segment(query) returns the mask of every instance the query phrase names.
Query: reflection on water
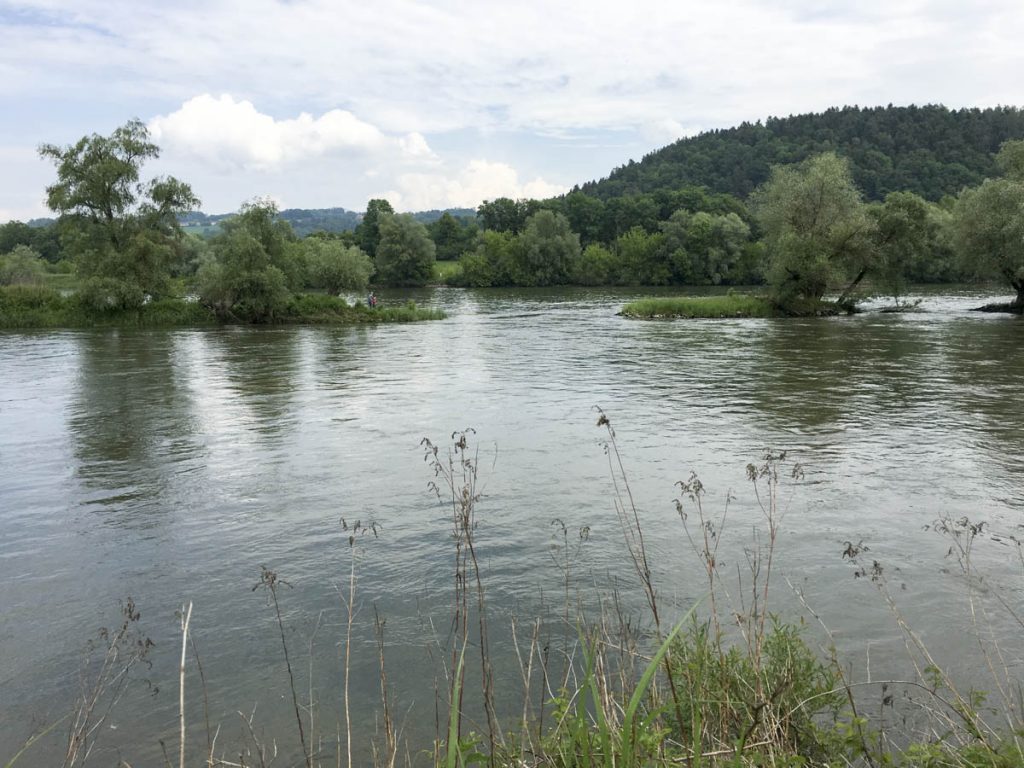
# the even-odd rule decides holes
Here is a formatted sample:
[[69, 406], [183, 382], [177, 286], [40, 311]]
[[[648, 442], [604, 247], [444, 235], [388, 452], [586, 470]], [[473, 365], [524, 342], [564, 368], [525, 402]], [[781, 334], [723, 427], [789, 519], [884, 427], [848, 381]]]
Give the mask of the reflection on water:
[[[420, 438], [442, 441], [455, 429], [475, 427], [484, 471], [479, 538], [495, 622], [544, 610], [562, 579], [551, 553], [553, 517], [592, 531], [576, 567], [587, 584], [619, 584], [628, 602], [634, 596], [609, 495], [608, 469], [593, 407], [600, 404], [612, 418], [649, 537], [664, 599], [682, 609], [703, 588], [673, 507], [674, 482], [697, 470], [716, 510], [732, 488], [731, 531], [721, 557], [734, 569], [760, 515], [742, 471], [767, 446], [789, 450], [806, 468], [806, 482], [788, 499], [779, 566], [837, 630], [842, 649], [859, 659], [866, 643], [896, 653], [892, 622], [840, 556], [843, 540], [864, 540], [901, 586], [913, 625], [955, 659], [958, 617], [944, 613], [957, 584], [942, 578], [944, 541], [923, 528], [941, 514], [986, 519], [1004, 531], [1024, 524], [1024, 419], [1018, 394], [1024, 375], [1020, 318], [972, 315], [976, 295], [926, 294], [922, 313], [811, 320], [631, 321], [615, 316], [628, 291], [437, 291], [414, 297], [446, 307], [446, 322], [387, 327], [113, 331], [0, 335], [0, 559], [6, 579], [0, 594], [0, 756], [13, 754], [34, 727], [62, 715], [74, 693], [79, 652], [97, 626], [114, 620], [117, 600], [132, 595], [157, 646], [149, 689], [134, 691], [104, 742], [145, 763], [159, 761], [158, 741], [175, 733], [175, 608], [194, 600], [193, 628], [209, 680], [211, 718], [225, 723], [258, 700], [265, 724], [288, 721], [272, 615], [254, 585], [264, 564], [295, 585], [281, 595], [293, 647], [306, 648], [317, 614], [325, 617], [311, 661], [329, 720], [337, 703], [340, 594], [351, 560], [339, 518], [379, 522], [383, 534], [357, 548], [362, 600], [352, 687], [364, 699], [376, 697], [377, 684], [370, 604], [387, 617], [390, 659], [401, 699], [411, 703], [407, 732], [429, 742], [433, 719], [432, 637], [444, 641], [451, 575], [450, 533], [444, 510], [428, 492]], [[1009, 573], [1008, 551], [980, 545], [986, 567]], [[497, 631], [496, 645], [507, 650], [508, 637]]]

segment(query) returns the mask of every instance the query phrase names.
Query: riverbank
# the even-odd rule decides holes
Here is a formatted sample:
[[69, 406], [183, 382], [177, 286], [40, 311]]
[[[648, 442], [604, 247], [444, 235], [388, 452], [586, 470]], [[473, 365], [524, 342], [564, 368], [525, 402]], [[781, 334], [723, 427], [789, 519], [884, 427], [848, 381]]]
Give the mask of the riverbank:
[[[230, 316], [219, 316], [210, 308], [198, 302], [179, 298], [166, 298], [148, 302], [137, 308], [123, 309], [98, 309], [87, 305], [74, 294], [66, 295], [47, 287], [15, 286], [0, 289], [0, 329], [51, 329], [113, 327], [143, 327], [162, 328], [215, 326], [229, 324], [246, 324], [244, 320]], [[343, 299], [325, 294], [297, 294], [291, 298], [284, 310], [267, 324], [276, 325], [353, 325], [377, 323], [404, 323], [443, 319], [444, 311], [419, 307], [413, 302], [391, 306], [387, 305], [370, 308], [360, 303], [351, 305]]]

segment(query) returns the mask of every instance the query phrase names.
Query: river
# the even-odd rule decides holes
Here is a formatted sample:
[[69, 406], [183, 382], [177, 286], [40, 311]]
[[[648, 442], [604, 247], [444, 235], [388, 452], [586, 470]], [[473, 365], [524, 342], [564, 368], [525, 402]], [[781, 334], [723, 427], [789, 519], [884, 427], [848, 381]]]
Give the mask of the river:
[[[192, 600], [191, 628], [205, 673], [211, 721], [222, 725], [218, 750], [237, 755], [244, 737], [238, 712], [252, 714], [257, 733], [295, 754], [294, 717], [275, 615], [258, 583], [264, 565], [289, 583], [277, 591], [300, 694], [307, 699], [310, 667], [325, 732], [334, 735], [339, 703], [343, 600], [354, 553], [358, 580], [351, 680], [357, 754], [366, 756], [379, 696], [373, 606], [386, 620], [388, 666], [405, 736], [418, 748], [434, 735], [434, 682], [447, 640], [453, 557], [448, 512], [427, 487], [434, 478], [420, 442], [426, 436], [446, 449], [453, 431], [468, 428], [479, 457], [478, 544], [501, 674], [515, 679], [508, 629], [510, 617], [556, 619], [564, 607], [558, 518], [574, 543], [585, 525], [590, 537], [573, 550], [572, 569], [585, 603], [617, 586], [629, 607], [643, 604], [616, 519], [604, 431], [596, 426], [598, 405], [609, 415], [644, 526], [659, 592], [670, 615], [679, 615], [707, 590], [675, 509], [676, 483], [696, 471], [706, 488], [705, 507], [717, 517], [732, 491], [721, 559], [730, 579], [746, 568], [745, 550], [764, 521], [744, 469], [771, 446], [803, 466], [802, 481], [785, 481], [773, 603], [786, 618], [808, 617], [785, 576], [834, 632], [841, 654], [862, 678], [866, 668], [907, 674], [903, 642], [877, 585], [854, 573], [877, 560], [900, 611], [953, 673], [975, 674], [964, 580], [933, 522], [944, 517], [987, 522], [974, 556], [990, 587], [1020, 606], [1022, 579], [1012, 536], [1024, 536], [1024, 322], [1018, 317], [968, 312], [992, 296], [976, 289], [924, 289], [919, 312], [816, 319], [642, 322], [615, 315], [630, 291], [467, 291], [440, 289], [413, 295], [448, 312], [443, 322], [351, 328], [310, 327], [0, 333], [0, 761], [6, 761], [36, 730], [66, 715], [76, 698], [88, 641], [119, 621], [118, 602], [130, 596], [141, 613], [138, 628], [155, 643], [137, 677], [100, 732], [97, 764], [159, 762], [161, 738], [176, 757], [179, 607]], [[26, 764], [59, 764], [66, 722], [31, 748]], [[195, 749], [205, 744], [200, 679], [190, 660], [189, 707]], [[1012, 652], [1008, 663], [1020, 679], [1019, 632], [996, 616], [985, 625]], [[380, 525], [351, 548], [340, 519]], [[847, 541], [868, 546], [855, 566], [842, 556]]]

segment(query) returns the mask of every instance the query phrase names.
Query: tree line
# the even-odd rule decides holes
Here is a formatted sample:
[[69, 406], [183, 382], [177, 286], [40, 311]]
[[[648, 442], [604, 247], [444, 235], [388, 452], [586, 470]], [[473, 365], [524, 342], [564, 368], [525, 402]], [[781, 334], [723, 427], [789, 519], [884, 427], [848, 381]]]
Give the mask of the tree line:
[[1024, 141], [1007, 141], [991, 159], [992, 177], [933, 203], [912, 191], [895, 191], [873, 202], [857, 184], [854, 164], [846, 157], [826, 152], [792, 164], [774, 166], [766, 180], [745, 199], [692, 186], [603, 200], [578, 190], [546, 201], [499, 198], [481, 203], [474, 218], [444, 214], [427, 226], [409, 214], [399, 215], [385, 199], [370, 200], [358, 226], [348, 233], [315, 232], [301, 239], [268, 201], [248, 202], [209, 241], [182, 233], [181, 215], [199, 205], [189, 186], [171, 177], [140, 182], [140, 166], [159, 152], [141, 123], [134, 120], [107, 137], [92, 135], [69, 147], [43, 146], [40, 151], [56, 165], [58, 181], [47, 189], [47, 202], [60, 217], [55, 227], [42, 229], [15, 222], [0, 227], [0, 283], [31, 281], [54, 262], [74, 265], [85, 297], [97, 306], [129, 307], [166, 294], [175, 277], [190, 280], [201, 299], [220, 314], [258, 320], [270, 318], [294, 292], [311, 289], [333, 292], [362, 289], [371, 281], [381, 285], [416, 286], [432, 281], [435, 260], [459, 261], [450, 282], [465, 286], [632, 285], [731, 285], [767, 283], [777, 301], [816, 299], [833, 290], [844, 303], [867, 283], [898, 298], [907, 283], [995, 278], [1010, 284], [1022, 304], [1024, 232]]

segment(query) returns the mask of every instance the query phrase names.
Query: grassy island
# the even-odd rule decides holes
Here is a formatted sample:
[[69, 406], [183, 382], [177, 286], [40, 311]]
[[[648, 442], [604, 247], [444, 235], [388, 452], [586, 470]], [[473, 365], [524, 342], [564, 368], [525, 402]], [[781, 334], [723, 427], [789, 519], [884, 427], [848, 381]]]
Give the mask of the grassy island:
[[847, 309], [835, 303], [822, 301], [805, 301], [783, 305], [764, 297], [747, 294], [730, 294], [718, 296], [689, 296], [642, 299], [625, 305], [620, 314], [627, 317], [645, 319], [688, 318], [761, 318], [795, 316], [803, 317], [835, 315], [845, 313]]
[[[91, 305], [82, 294], [64, 295], [50, 288], [34, 286], [0, 287], [0, 329], [123, 327], [195, 327], [252, 322], [245, 315], [228, 312], [218, 313], [204, 303], [180, 298], [167, 298], [151, 301], [134, 308], [105, 308]], [[261, 320], [260, 324], [339, 324], [392, 323], [442, 319], [446, 315], [440, 310], [420, 308], [411, 301], [401, 305], [370, 308], [360, 303], [351, 305], [343, 299], [328, 294], [294, 294], [280, 310], [272, 316]]]

